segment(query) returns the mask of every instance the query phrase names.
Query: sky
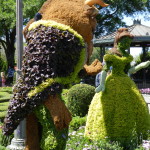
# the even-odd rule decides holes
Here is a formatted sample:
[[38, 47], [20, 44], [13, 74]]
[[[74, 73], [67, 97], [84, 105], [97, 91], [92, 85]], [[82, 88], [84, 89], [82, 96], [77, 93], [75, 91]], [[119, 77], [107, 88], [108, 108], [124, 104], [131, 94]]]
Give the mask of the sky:
[[150, 19], [149, 21], [144, 19], [143, 16], [139, 16], [138, 18], [136, 17], [137, 18], [129, 17], [124, 17], [123, 21], [125, 21], [128, 26], [133, 25], [133, 20], [136, 19], [137, 21], [137, 19], [141, 20], [141, 24], [143, 25], [150, 26]]
[[[144, 20], [143, 16], [138, 16], [138, 18], [129, 17], [125, 17], [123, 21], [125, 21], [128, 26], [134, 25], [133, 24], [133, 20], [136, 19], [140, 19], [141, 20], [141, 24], [144, 25], [149, 26], [150, 28], [150, 20], [148, 21]], [[140, 54], [142, 53], [142, 48], [138, 47], [134, 48], [130, 48], [130, 54], [133, 55], [134, 59], [135, 58]]]

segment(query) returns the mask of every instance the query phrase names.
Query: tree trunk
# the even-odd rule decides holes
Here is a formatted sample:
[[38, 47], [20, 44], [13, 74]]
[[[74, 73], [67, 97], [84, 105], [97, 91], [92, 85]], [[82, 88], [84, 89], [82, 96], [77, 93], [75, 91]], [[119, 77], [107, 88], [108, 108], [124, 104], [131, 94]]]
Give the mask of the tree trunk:
[[5, 51], [7, 62], [9, 67], [10, 66], [14, 66], [15, 60], [15, 48], [16, 50], [15, 45], [15, 41], [16, 31], [16, 27], [15, 27], [11, 30], [7, 30], [7, 28], [5, 33], [6, 37], [6, 41], [4, 49]]

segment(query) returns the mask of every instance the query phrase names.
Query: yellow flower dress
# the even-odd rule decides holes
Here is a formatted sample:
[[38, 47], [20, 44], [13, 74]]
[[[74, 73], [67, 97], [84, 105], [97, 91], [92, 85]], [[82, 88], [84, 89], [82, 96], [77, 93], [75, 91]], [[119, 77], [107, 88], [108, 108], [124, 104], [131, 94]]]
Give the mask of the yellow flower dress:
[[107, 54], [104, 56], [104, 60], [108, 63], [113, 67], [112, 73], [106, 78], [105, 85], [105, 90], [95, 94], [89, 108], [85, 130], [85, 137], [95, 140], [107, 138], [113, 140], [128, 140], [135, 135], [139, 136], [141, 135], [146, 138], [146, 134], [150, 127], [150, 118], [148, 108], [143, 97], [134, 82], [130, 78], [124, 71], [125, 68], [134, 58], [130, 55], [126, 57], [120, 57], [115, 55]]

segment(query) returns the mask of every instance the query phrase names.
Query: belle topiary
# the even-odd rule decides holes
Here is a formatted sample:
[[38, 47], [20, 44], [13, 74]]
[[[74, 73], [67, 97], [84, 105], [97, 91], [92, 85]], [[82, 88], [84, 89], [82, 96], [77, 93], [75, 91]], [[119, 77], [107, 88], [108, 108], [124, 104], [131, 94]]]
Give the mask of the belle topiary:
[[87, 114], [89, 106], [93, 97], [95, 93], [95, 87], [92, 86], [87, 84], [77, 84], [72, 87], [71, 88], [68, 93], [68, 98], [67, 105], [70, 111], [73, 115], [74, 116], [78, 116], [83, 117]]
[[[131, 143], [134, 139], [138, 142], [140, 142], [141, 136], [145, 139], [147, 138], [147, 133], [150, 128], [150, 117], [147, 105], [143, 97], [138, 89], [135, 84], [126, 73], [133, 73], [137, 71], [142, 68], [144, 68], [150, 65], [150, 61], [145, 62], [135, 67], [131, 68], [130, 63], [133, 59], [133, 57], [125, 51], [130, 45], [133, 37], [126, 28], [120, 28], [117, 33], [114, 47], [109, 54], [104, 55], [104, 59], [106, 62], [106, 66], [102, 72], [101, 77], [100, 85], [96, 89], [96, 93], [91, 103], [88, 114], [86, 126], [85, 131], [85, 136], [91, 139], [97, 140], [106, 138], [112, 140], [120, 141], [122, 145], [128, 149], [127, 143]], [[113, 68], [111, 73], [106, 79], [107, 72], [111, 65]]]

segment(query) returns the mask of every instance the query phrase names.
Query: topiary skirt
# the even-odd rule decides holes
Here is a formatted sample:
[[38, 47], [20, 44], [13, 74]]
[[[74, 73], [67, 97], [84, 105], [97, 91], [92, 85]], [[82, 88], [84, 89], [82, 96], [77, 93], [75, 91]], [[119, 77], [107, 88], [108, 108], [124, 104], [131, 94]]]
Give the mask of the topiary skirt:
[[142, 135], [143, 138], [146, 138], [147, 134], [147, 132], [150, 128], [150, 118], [148, 108], [146, 102], [133, 81], [126, 75], [122, 76], [112, 74], [107, 77], [105, 85], [105, 90], [104, 92], [96, 93], [90, 105], [87, 120], [85, 131], [85, 136], [91, 139], [95, 140], [107, 138], [111, 140], [128, 140], [132, 139], [133, 136], [137, 136], [139, 137]]

